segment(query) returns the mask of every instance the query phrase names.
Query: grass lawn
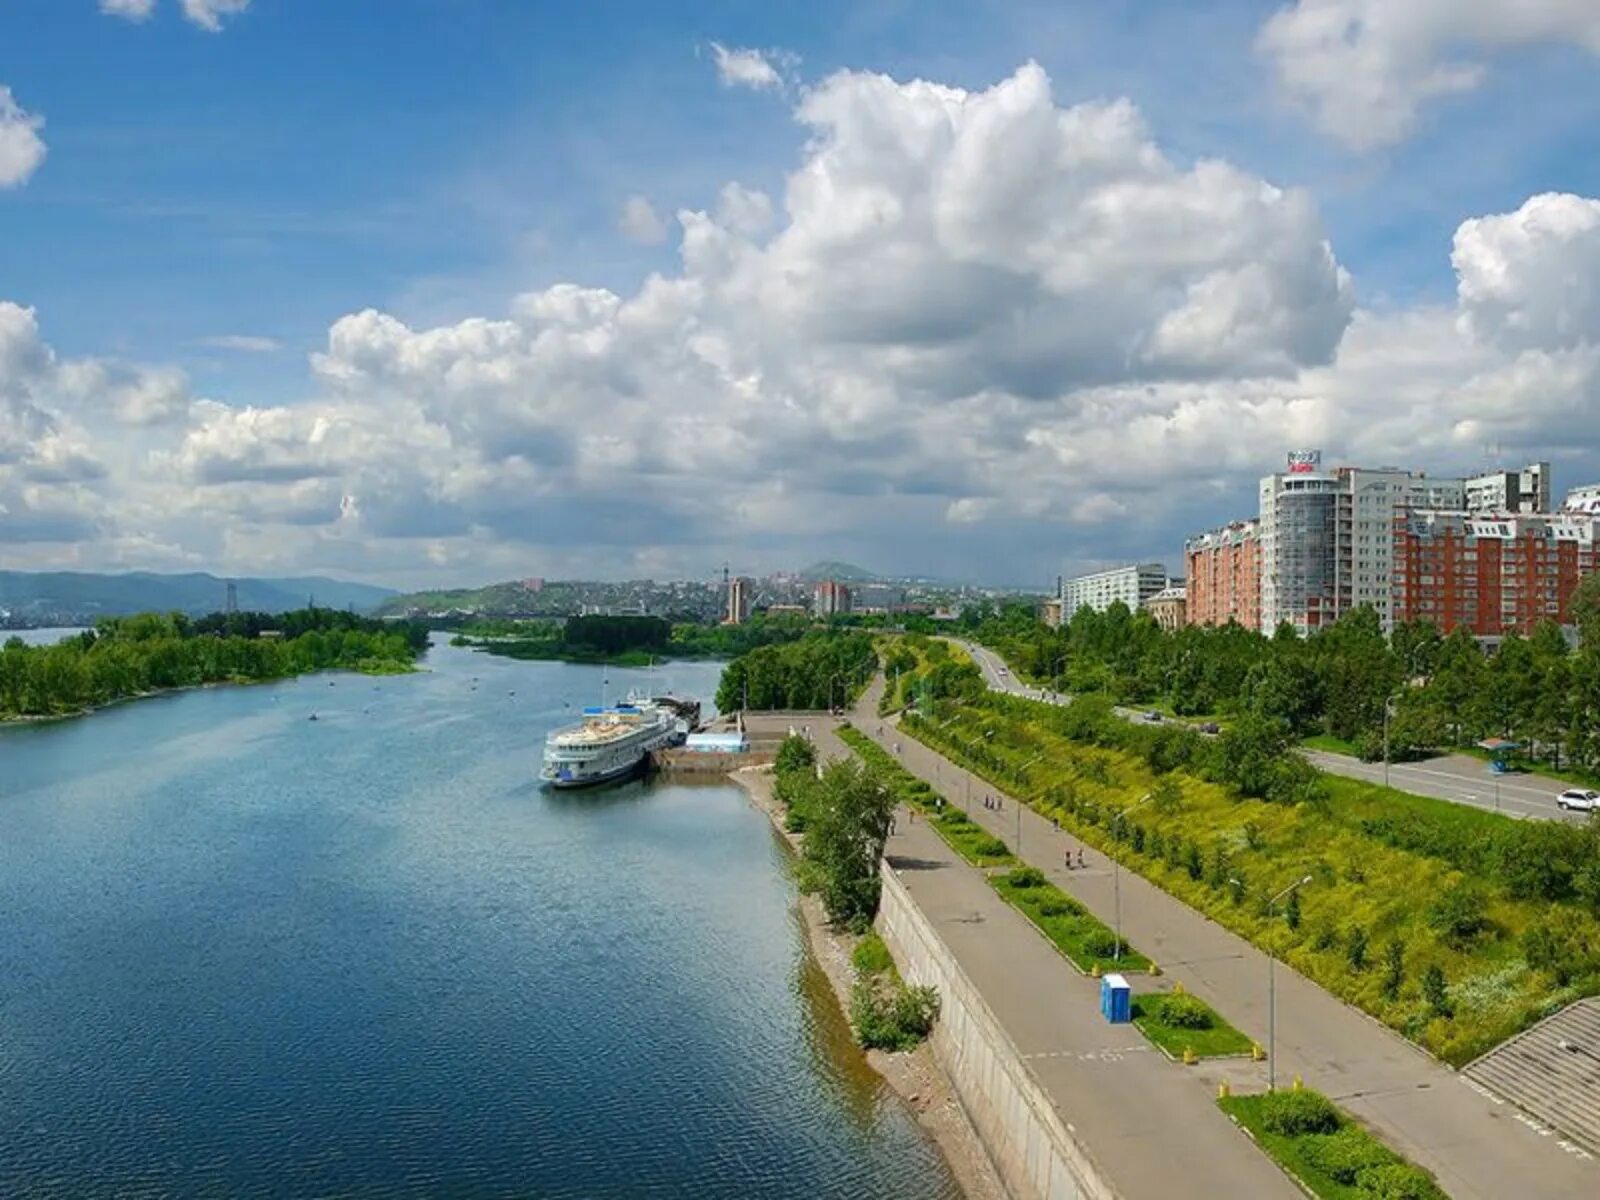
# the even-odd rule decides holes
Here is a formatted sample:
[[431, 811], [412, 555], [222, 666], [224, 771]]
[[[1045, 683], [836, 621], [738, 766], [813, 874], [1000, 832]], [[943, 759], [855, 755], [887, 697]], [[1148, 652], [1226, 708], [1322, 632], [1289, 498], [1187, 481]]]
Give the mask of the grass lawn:
[[1033, 877], [1015, 872], [990, 876], [990, 883], [1000, 895], [1020, 911], [1072, 962], [1087, 974], [1097, 965], [1102, 971], [1147, 972], [1151, 965], [1149, 959], [1124, 943], [1120, 959], [1115, 955], [1116, 941], [1114, 933], [1075, 900], [1047, 881], [1019, 887], [1015, 881], [1028, 881]]
[[1354, 742], [1328, 734], [1316, 734], [1303, 739], [1303, 745], [1309, 748], [1352, 757], [1359, 757], [1357, 748]]
[[1191, 1049], [1200, 1058], [1245, 1055], [1252, 1049], [1252, 1040], [1227, 1023], [1212, 1009], [1196, 997], [1186, 994], [1190, 1004], [1204, 1010], [1209, 1026], [1202, 1028], [1184, 1027], [1166, 1023], [1164, 1003], [1173, 993], [1137, 993], [1132, 1000], [1133, 1023], [1154, 1043], [1172, 1057], [1181, 1060], [1185, 1049]]
[[[1405, 1200], [1445, 1200], [1445, 1195], [1427, 1173], [1407, 1162], [1337, 1108], [1337, 1132], [1289, 1134], [1269, 1128], [1269, 1110], [1274, 1101], [1273, 1093], [1219, 1098], [1218, 1105], [1246, 1131], [1278, 1165], [1321, 1200], [1372, 1200], [1376, 1197], [1396, 1197]], [[1295, 1094], [1279, 1092], [1277, 1098]], [[1299, 1095], [1317, 1096], [1308, 1092]]]

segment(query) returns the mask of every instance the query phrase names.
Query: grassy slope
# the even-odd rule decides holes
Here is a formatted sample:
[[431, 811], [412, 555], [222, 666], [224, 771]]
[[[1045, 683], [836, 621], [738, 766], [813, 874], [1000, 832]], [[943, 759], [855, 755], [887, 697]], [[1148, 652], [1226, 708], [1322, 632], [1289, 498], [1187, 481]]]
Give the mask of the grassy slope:
[[[1430, 926], [1427, 913], [1438, 897], [1465, 877], [1448, 864], [1422, 854], [1389, 847], [1361, 831], [1361, 818], [1407, 806], [1425, 806], [1435, 818], [1469, 825], [1505, 820], [1488, 813], [1345, 779], [1328, 778], [1331, 800], [1325, 809], [1280, 806], [1239, 798], [1220, 786], [1185, 777], [1180, 810], [1165, 815], [1145, 806], [1132, 819], [1147, 831], [1196, 841], [1209, 864], [1219, 847], [1226, 856], [1226, 873], [1220, 881], [1194, 880], [1183, 866], [1124, 848], [1123, 863], [1258, 946], [1270, 947], [1302, 973], [1454, 1064], [1462, 1064], [1579, 995], [1600, 991], [1600, 979], [1590, 973], [1564, 989], [1527, 966], [1519, 937], [1552, 907], [1513, 900], [1500, 889], [1487, 887], [1489, 931], [1468, 946], [1451, 946]], [[1155, 780], [1143, 761], [1127, 753], [1078, 745], [1046, 728], [968, 709], [943, 730], [916, 733], [958, 756], [988, 728], [1000, 728], [992, 749], [1005, 757], [1008, 769], [1043, 751], [1045, 758], [1028, 772], [1027, 791], [1043, 798], [1032, 806], [1103, 850], [1112, 843], [1104, 823], [1086, 819], [1084, 801], [1111, 812], [1126, 807], [1150, 790]], [[1300, 893], [1301, 923], [1297, 930], [1263, 912], [1262, 899], [1309, 872], [1315, 881]], [[1428, 965], [1439, 964], [1449, 982], [1454, 1018], [1435, 1015], [1421, 997], [1421, 980]], [[1384, 947], [1392, 937], [1404, 942], [1404, 977], [1397, 997], [1384, 994]], [[1353, 968], [1348, 948], [1357, 927], [1367, 935], [1366, 963]], [[1562, 918], [1578, 922], [1600, 946], [1600, 922], [1575, 908]], [[1237, 901], [1226, 877], [1244, 879], [1247, 890]], [[1080, 804], [1076, 812], [1062, 801], [1069, 791]], [[1015, 791], [1015, 779], [1000, 780]]]

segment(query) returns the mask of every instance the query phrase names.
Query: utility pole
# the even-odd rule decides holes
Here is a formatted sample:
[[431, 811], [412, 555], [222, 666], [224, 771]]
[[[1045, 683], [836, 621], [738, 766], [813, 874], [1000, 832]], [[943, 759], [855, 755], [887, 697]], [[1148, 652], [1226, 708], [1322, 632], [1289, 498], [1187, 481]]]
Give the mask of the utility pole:
[[[1269, 1042], [1268, 1051], [1269, 1073], [1269, 1091], [1275, 1090], [1275, 1070], [1276, 1066], [1275, 1043], [1276, 1008], [1275, 1001], [1275, 963], [1276, 957], [1269, 944], [1267, 949], [1269, 957]], [[1269, 900], [1268, 905], [1269, 918], [1278, 902], [1293, 892], [1311, 882], [1313, 877], [1308, 874]]]
[[1113, 822], [1113, 847], [1114, 887], [1115, 939], [1114, 959], [1119, 962], [1123, 943], [1120, 919], [1120, 822], [1133, 811], [1151, 799], [1155, 793], [1151, 792], [1144, 795], [1141, 799], [1118, 815]]

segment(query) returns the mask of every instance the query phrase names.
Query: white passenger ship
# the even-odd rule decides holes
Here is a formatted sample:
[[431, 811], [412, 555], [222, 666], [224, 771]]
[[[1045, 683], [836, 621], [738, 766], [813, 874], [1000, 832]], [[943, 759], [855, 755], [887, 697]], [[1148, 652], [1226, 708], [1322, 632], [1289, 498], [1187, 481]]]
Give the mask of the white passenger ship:
[[654, 751], [682, 743], [689, 731], [699, 705], [670, 698], [655, 699], [631, 694], [625, 702], [612, 706], [585, 707], [583, 723], [551, 732], [546, 742], [540, 779], [554, 788], [582, 787], [627, 777], [640, 770]]

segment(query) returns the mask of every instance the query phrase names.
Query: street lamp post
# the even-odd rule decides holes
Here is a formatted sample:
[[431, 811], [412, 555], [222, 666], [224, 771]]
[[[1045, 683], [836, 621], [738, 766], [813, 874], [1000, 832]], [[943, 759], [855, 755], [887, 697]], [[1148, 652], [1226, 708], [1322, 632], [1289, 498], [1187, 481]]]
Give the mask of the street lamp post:
[[[1275, 1002], [1275, 955], [1269, 945], [1267, 949], [1269, 957], [1269, 1042], [1268, 1051], [1269, 1073], [1269, 1091], [1275, 1090], [1275, 1069], [1276, 1065], [1275, 1042], [1276, 1007]], [[1299, 888], [1311, 882], [1313, 877], [1308, 874], [1279, 893], [1268, 901], [1268, 912], [1269, 918], [1277, 903]]]
[[[1123, 941], [1120, 920], [1120, 829], [1114, 831], [1114, 848], [1113, 852], [1115, 937], [1114, 960], [1120, 961]], [[1129, 814], [1153, 797], [1154, 792], [1145, 795], [1114, 818], [1113, 824], [1117, 825]]]
[[[1015, 805], [1016, 817], [1016, 852], [1019, 860], [1021, 856], [1021, 829], [1022, 819], [1021, 815], [1023, 803], [1020, 797]], [[1017, 772], [1020, 780], [1023, 773], [1034, 763], [1046, 756], [1042, 753], [1033, 756], [1018, 768]]]

